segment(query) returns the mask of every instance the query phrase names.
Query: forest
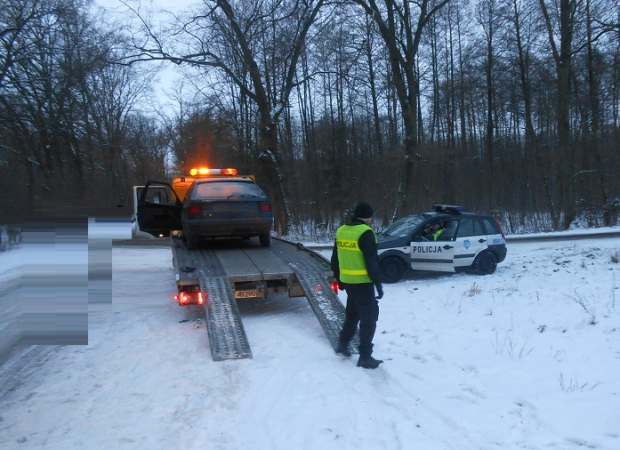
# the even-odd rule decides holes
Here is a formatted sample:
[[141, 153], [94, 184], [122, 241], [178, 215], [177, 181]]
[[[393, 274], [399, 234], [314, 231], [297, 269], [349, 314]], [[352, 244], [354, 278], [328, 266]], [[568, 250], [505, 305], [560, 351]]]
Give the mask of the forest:
[[[195, 166], [232, 167], [254, 175], [273, 203], [277, 234], [331, 232], [360, 199], [374, 205], [379, 228], [404, 215], [429, 210], [434, 203], [460, 204], [471, 210], [495, 214], [506, 232], [563, 230], [573, 226], [616, 226], [620, 215], [620, 6], [619, 0], [201, 0], [174, 11], [157, 10], [155, 2], [120, 0], [113, 8], [84, 0], [0, 0], [0, 224], [22, 224], [42, 210], [77, 212], [116, 208], [132, 213], [132, 186], [151, 180], [166, 180]], [[173, 68], [181, 78], [161, 99], [153, 85], [162, 66]]]

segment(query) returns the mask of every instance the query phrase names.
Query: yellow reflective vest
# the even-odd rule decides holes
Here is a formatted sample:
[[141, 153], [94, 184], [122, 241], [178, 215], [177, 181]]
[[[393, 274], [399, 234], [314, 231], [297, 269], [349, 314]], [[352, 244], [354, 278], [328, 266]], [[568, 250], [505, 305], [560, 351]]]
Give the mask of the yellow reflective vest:
[[376, 242], [377, 238], [372, 229], [368, 225], [362, 224], [357, 225], [346, 225], [339, 228], [336, 233], [336, 242], [340, 272], [340, 281], [344, 283], [353, 284], [372, 283], [367, 270], [364, 256], [359, 247], [358, 241], [362, 234], [369, 230], [373, 231], [373, 234]]

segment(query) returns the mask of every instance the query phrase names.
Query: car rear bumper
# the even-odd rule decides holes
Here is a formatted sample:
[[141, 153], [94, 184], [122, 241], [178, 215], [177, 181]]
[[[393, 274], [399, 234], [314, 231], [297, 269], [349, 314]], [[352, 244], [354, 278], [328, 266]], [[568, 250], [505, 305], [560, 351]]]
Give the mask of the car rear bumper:
[[498, 258], [498, 262], [502, 262], [505, 258], [507, 253], [507, 249], [505, 245], [489, 245], [489, 250], [493, 252], [497, 257]]
[[272, 219], [254, 218], [247, 219], [224, 220], [212, 219], [208, 220], [200, 219], [186, 221], [184, 225], [185, 231], [194, 238], [213, 237], [231, 237], [252, 236], [270, 233], [272, 229]]

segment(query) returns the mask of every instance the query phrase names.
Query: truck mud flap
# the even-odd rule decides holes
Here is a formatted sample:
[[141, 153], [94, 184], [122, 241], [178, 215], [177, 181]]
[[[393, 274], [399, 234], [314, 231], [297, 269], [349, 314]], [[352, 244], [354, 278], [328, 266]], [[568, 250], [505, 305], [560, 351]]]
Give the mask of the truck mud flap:
[[212, 277], [200, 276], [200, 290], [208, 294], [208, 298], [205, 303], [206, 321], [213, 361], [220, 361], [230, 359], [252, 358], [252, 355], [234, 295], [227, 277]]

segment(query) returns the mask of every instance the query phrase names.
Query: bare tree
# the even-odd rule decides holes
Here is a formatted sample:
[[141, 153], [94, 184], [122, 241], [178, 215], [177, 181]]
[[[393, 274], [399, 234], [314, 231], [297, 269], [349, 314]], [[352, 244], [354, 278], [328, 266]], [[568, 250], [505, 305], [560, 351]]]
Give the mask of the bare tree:
[[[559, 5], [557, 27], [554, 27], [554, 19], [550, 14], [545, 0], [539, 0], [541, 9], [546, 25], [551, 49], [554, 61], [557, 80], [557, 101], [556, 106], [558, 139], [557, 156], [560, 160], [560, 170], [558, 176], [558, 180], [562, 203], [561, 207], [564, 215], [563, 228], [567, 229], [576, 216], [575, 194], [574, 187], [574, 148], [571, 141], [570, 110], [570, 104], [571, 96], [570, 85], [572, 69], [571, 65], [573, 52], [573, 36], [577, 10], [583, 0], [560, 0]], [[559, 36], [559, 42], [556, 42], [556, 36]]]
[[285, 176], [281, 169], [280, 154], [278, 148], [278, 125], [281, 115], [288, 106], [291, 93], [296, 83], [295, 72], [310, 29], [324, 4], [324, 0], [302, 0], [288, 1], [274, 0], [259, 2], [248, 0], [204, 0], [204, 11], [192, 15], [176, 32], [185, 39], [186, 52], [168, 49], [162, 40], [149, 27], [145, 27], [148, 45], [134, 41], [139, 52], [126, 61], [132, 62], [151, 59], [159, 59], [216, 69], [234, 82], [242, 93], [254, 103], [258, 115], [259, 157], [271, 187], [270, 193], [275, 206], [276, 224], [279, 232], [286, 234], [292, 220], [287, 201]]
[[[451, 0], [444, 0], [439, 1], [425, 0], [413, 3], [408, 1], [384, 0], [381, 5], [375, 0], [350, 0], [362, 7], [375, 21], [389, 52], [392, 76], [400, 105], [404, 128], [405, 159], [403, 163], [403, 172], [400, 193], [395, 215], [412, 212], [415, 187], [415, 155], [418, 144], [418, 131], [419, 119], [418, 115], [419, 99], [419, 80], [416, 70], [416, 61], [424, 29], [432, 17]], [[418, 9], [417, 15], [412, 10], [414, 4]]]

